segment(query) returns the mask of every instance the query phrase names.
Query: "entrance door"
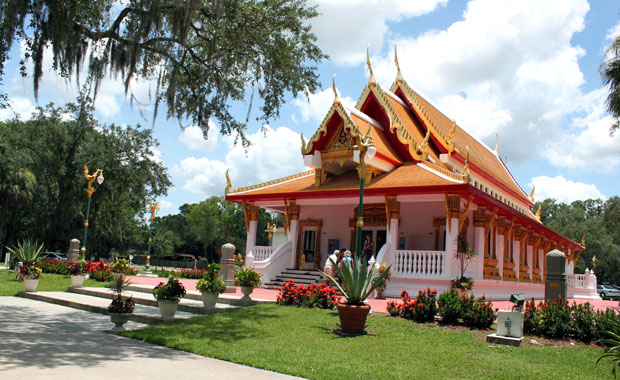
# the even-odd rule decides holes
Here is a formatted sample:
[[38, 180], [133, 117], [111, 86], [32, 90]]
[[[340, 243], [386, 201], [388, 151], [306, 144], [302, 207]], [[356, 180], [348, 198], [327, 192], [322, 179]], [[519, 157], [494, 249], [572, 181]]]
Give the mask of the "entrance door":
[[314, 260], [316, 253], [317, 233], [317, 229], [302, 229], [302, 234], [303, 238], [302, 243], [302, 249], [300, 253], [300, 257], [298, 259], [298, 265], [301, 265], [302, 257], [304, 257], [303, 269], [312, 269], [314, 266]]

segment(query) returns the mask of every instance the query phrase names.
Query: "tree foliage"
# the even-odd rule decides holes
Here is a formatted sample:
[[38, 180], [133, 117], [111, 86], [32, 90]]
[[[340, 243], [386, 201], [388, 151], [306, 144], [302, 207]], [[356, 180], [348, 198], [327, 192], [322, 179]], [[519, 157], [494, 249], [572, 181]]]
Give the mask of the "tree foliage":
[[609, 85], [609, 93], [606, 100], [607, 111], [613, 116], [614, 122], [610, 128], [610, 135], [620, 128], [620, 37], [619, 35], [607, 50], [605, 60], [602, 62], [600, 71], [604, 84]]
[[594, 200], [576, 201], [570, 204], [558, 203], [553, 199], [547, 199], [533, 207], [537, 209], [541, 204], [541, 221], [546, 225], [567, 237], [580, 242], [585, 232], [586, 235], [586, 249], [581, 255], [575, 269], [575, 273], [582, 273], [586, 268], [593, 269], [592, 257], [597, 256], [595, 272], [600, 282], [620, 283], [620, 197], [614, 196], [605, 201], [598, 199]]
[[[83, 176], [84, 164], [92, 171], [101, 167], [106, 181], [101, 185], [96, 184], [92, 199], [87, 246], [88, 254], [106, 255], [111, 248], [122, 250], [137, 241], [146, 242], [146, 231], [139, 218], [144, 212], [147, 200], [166, 193], [170, 182], [165, 168], [153, 159], [151, 149], [158, 144], [149, 130], [138, 128], [100, 125], [93, 117], [87, 101], [81, 106], [70, 104], [61, 108], [51, 105], [37, 110], [30, 121], [11, 120], [0, 124], [0, 163], [9, 169], [1, 171], [0, 202], [2, 213], [0, 217], [0, 245], [5, 246], [17, 239], [30, 238], [45, 242], [47, 249], [65, 251], [71, 238], [81, 237], [87, 198], [85, 180]], [[6, 188], [28, 189], [30, 185], [20, 181], [21, 176], [12, 174], [28, 171], [36, 181], [37, 186], [27, 194], [22, 194], [23, 199], [31, 199], [30, 203], [20, 205], [12, 201], [11, 194]]]
[[[5, 0], [0, 7], [0, 80], [13, 42], [25, 42], [21, 71], [26, 76], [28, 60], [32, 60], [35, 95], [43, 73], [43, 58], [48, 45], [53, 55], [53, 69], [67, 79], [79, 73], [86, 62], [87, 83], [91, 84], [95, 95], [102, 79], [107, 75], [122, 78], [127, 94], [133, 79], [154, 81], [156, 89], [154, 97], [156, 115], [160, 100], [166, 102], [169, 117], [188, 120], [202, 128], [206, 136], [210, 119], [218, 120], [222, 134], [238, 133], [243, 143], [248, 144], [243, 132], [249, 118], [256, 87], [262, 100], [260, 120], [266, 121], [278, 115], [286, 93], [298, 94], [316, 90], [319, 84], [315, 65], [326, 57], [315, 44], [316, 37], [310, 31], [309, 20], [317, 15], [316, 8], [306, 6], [305, 0], [132, 0], [121, 2], [110, 0]], [[248, 98], [250, 110], [245, 121], [234, 118], [230, 111], [231, 101], [241, 101]]]

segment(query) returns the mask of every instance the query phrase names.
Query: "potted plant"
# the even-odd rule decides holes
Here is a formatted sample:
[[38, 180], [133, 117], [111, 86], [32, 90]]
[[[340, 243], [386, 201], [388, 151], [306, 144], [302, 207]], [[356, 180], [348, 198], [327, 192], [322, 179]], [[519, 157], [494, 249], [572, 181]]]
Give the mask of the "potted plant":
[[215, 263], [212, 263], [207, 266], [202, 278], [197, 282], [196, 288], [201, 292], [205, 309], [214, 307], [217, 302], [218, 296], [226, 290], [226, 287], [224, 281], [218, 277], [219, 271], [221, 268], [219, 264]]
[[128, 274], [131, 272], [131, 268], [129, 265], [128, 261], [125, 259], [116, 259], [110, 266], [110, 270], [116, 278], [117, 277], [124, 277], [124, 275]]
[[390, 268], [387, 267], [386, 263], [382, 263], [380, 267], [375, 271], [374, 276], [376, 278], [383, 275], [383, 280], [379, 284], [376, 289], [377, 293], [376, 294], [376, 299], [385, 299], [384, 291], [386, 290], [387, 286], [387, 282], [390, 278], [391, 272]]
[[39, 264], [32, 263], [30, 264], [21, 265], [18, 276], [19, 280], [24, 282], [25, 292], [35, 292], [38, 285], [39, 280], [42, 276], [42, 272], [41, 268]]
[[17, 243], [17, 245], [7, 249], [15, 258], [18, 263], [20, 262], [24, 265], [36, 263], [43, 250], [43, 244], [39, 245], [35, 242], [29, 239]]
[[131, 297], [127, 298], [123, 301], [122, 294], [129, 284], [124, 275], [120, 276], [114, 276], [110, 285], [114, 293], [115, 294], [111, 303], [107, 309], [112, 321], [116, 326], [111, 331], [117, 332], [118, 331], [124, 331], [123, 325], [128, 321], [135, 308], [135, 303]]
[[84, 263], [78, 262], [67, 262], [67, 275], [71, 276], [72, 287], [82, 287], [87, 272]]
[[374, 265], [368, 269], [365, 263], [358, 254], [350, 265], [348, 262], [342, 264], [342, 268], [338, 268], [335, 262], [330, 258], [337, 275], [342, 280], [342, 285], [331, 276], [322, 272], [338, 289], [345, 298], [347, 302], [337, 304], [338, 313], [340, 319], [342, 332], [347, 333], [363, 333], [370, 308], [364, 302], [373, 291], [378, 288], [388, 275], [391, 270], [391, 265], [382, 273], [375, 276], [375, 269]]
[[253, 269], [249, 268], [237, 267], [234, 272], [234, 280], [233, 282], [235, 286], [239, 286], [243, 295], [242, 300], [247, 301], [251, 300], [250, 295], [253, 291], [253, 289], [259, 287], [262, 283], [260, 274]]
[[165, 319], [169, 319], [173, 318], [176, 312], [180, 299], [185, 296], [186, 292], [185, 288], [178, 280], [171, 276], [166, 284], [160, 282], [153, 290], [153, 296], [157, 299], [161, 315]]

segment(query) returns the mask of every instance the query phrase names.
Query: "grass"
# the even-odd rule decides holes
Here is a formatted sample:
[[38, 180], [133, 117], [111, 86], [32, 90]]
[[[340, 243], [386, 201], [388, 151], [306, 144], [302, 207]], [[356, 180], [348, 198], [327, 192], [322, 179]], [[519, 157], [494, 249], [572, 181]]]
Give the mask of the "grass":
[[[71, 280], [69, 276], [67, 276], [56, 274], [43, 274], [43, 277], [41, 278], [37, 287], [37, 291], [66, 291], [67, 287], [71, 286]], [[16, 279], [16, 274], [7, 270], [0, 270], [0, 296], [15, 296], [20, 291], [24, 291], [24, 284]], [[88, 287], [103, 287], [108, 286], [108, 282], [99, 282], [89, 279], [85, 281], [83, 286]]]
[[345, 338], [334, 335], [333, 330], [339, 327], [337, 312], [328, 310], [304, 309], [271, 305], [258, 305], [224, 313], [199, 317], [122, 333], [121, 335], [193, 353], [312, 379], [486, 379], [591, 379], [610, 378], [610, 367], [606, 362], [595, 366], [595, 360], [602, 350], [594, 346], [559, 344], [555, 346], [526, 345], [520, 348], [488, 345], [485, 340], [485, 332], [425, 325], [377, 314], [370, 316], [367, 325], [369, 335]]

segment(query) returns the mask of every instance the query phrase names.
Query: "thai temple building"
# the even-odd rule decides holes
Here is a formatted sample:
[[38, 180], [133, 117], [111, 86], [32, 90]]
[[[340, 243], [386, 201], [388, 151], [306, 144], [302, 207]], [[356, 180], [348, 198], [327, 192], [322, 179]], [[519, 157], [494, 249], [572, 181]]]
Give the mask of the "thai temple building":
[[[519, 186], [498, 154], [468, 133], [406, 83], [402, 75], [395, 55], [397, 75], [389, 90], [376, 82], [369, 60], [370, 78], [354, 108], [347, 108], [340, 100], [334, 82], [334, 100], [314, 135], [306, 142], [302, 136], [300, 158], [310, 170], [260, 184], [233, 190], [229, 177], [225, 199], [243, 204], [247, 230], [246, 265], [262, 273], [264, 282], [281, 281], [289, 268], [302, 269], [308, 272], [322, 268], [333, 249], [356, 251], [358, 222], [363, 226], [362, 236], [369, 235], [374, 243], [373, 262], [392, 265], [392, 275], [385, 294], [397, 298], [405, 288], [411, 295], [429, 287], [442, 292], [450, 288], [450, 282], [461, 275], [457, 252], [473, 249], [475, 253], [464, 274], [474, 280], [473, 294], [498, 300], [507, 299], [514, 293], [523, 293], [528, 297], [543, 298], [546, 275], [545, 254], [556, 248], [567, 256], [568, 297], [598, 298], [595, 275], [588, 269], [585, 274], [574, 274], [575, 265], [585, 245], [565, 237], [541, 223], [539, 213], [533, 210], [533, 189], [529, 195]], [[284, 239], [275, 246], [267, 247], [255, 246], [259, 208], [281, 213], [284, 224]], [[363, 220], [358, 221], [361, 177], [364, 179]]]

